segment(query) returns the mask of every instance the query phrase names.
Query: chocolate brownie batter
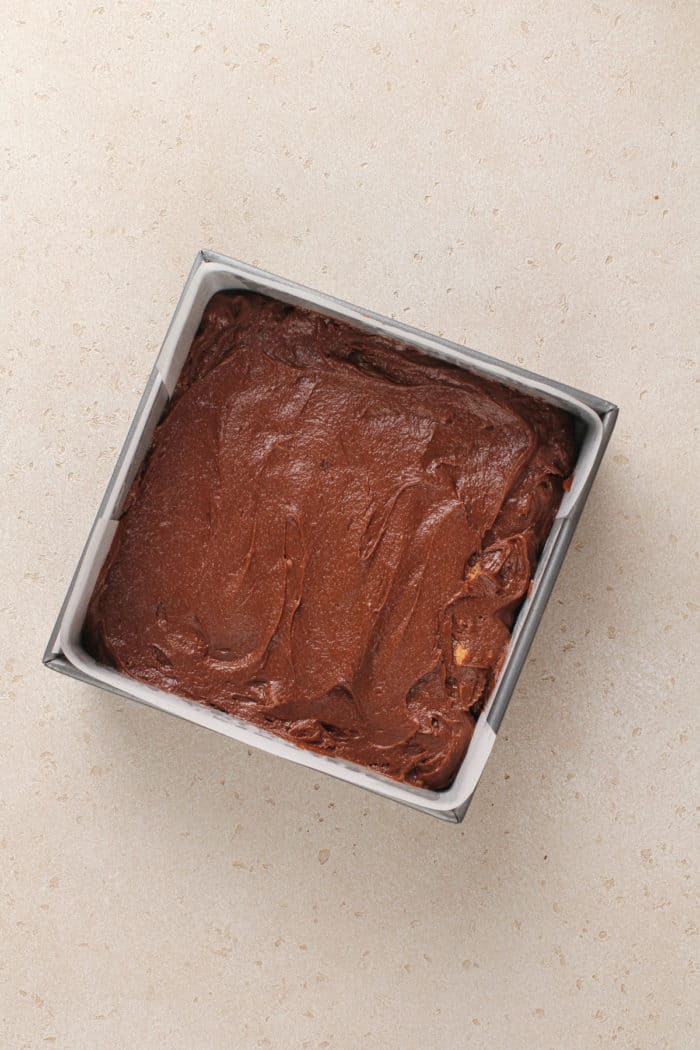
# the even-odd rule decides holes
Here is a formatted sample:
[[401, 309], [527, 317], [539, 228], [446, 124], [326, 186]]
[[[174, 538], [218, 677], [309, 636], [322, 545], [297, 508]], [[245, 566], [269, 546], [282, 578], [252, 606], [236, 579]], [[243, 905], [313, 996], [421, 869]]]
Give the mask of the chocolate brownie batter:
[[411, 784], [442, 790], [452, 781], [504, 656], [513, 623], [575, 460], [572, 420], [554, 407], [335, 320], [250, 293], [218, 293], [210, 301], [168, 411], [155, 433], [149, 455], [132, 488], [113, 543], [90, 604], [84, 632], [85, 645], [96, 657], [144, 683], [221, 709], [314, 751], [341, 757]]

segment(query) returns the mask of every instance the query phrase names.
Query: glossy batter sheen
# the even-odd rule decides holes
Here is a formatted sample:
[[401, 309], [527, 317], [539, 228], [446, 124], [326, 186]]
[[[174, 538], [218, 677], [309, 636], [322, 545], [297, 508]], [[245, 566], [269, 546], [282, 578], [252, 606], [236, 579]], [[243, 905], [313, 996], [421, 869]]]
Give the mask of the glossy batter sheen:
[[171, 405], [155, 434], [147, 463], [132, 487], [113, 545], [91, 601], [83, 637], [95, 656], [145, 683], [224, 710], [308, 748], [368, 766], [392, 778], [439, 790], [450, 785], [506, 650], [515, 613], [529, 586], [538, 553], [552, 522], [575, 457], [571, 418], [546, 404], [318, 314], [247, 293], [219, 293], [210, 301]]

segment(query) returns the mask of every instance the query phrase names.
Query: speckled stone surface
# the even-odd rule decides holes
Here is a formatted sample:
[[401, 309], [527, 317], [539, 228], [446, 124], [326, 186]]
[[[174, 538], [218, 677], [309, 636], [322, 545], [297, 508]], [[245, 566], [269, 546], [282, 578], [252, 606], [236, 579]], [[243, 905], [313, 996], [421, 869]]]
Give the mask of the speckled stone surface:
[[[0, 1045], [10, 1048], [268, 1048], [332, 1050], [492, 1047], [582, 1050], [611, 1046], [660, 1050], [690, 1047], [699, 1018], [691, 987], [698, 941], [693, 878], [696, 851], [699, 556], [691, 519], [697, 475], [697, 284], [691, 264], [697, 212], [693, 83], [700, 45], [695, 3], [330, 3], [34, 3], [9, 10], [2, 28], [0, 238], [3, 246], [0, 453], [1, 500]], [[39, 661], [66, 586], [193, 256], [205, 245], [601, 394], [622, 406], [618, 429], [475, 801], [462, 827], [448, 826], [48, 672]]]

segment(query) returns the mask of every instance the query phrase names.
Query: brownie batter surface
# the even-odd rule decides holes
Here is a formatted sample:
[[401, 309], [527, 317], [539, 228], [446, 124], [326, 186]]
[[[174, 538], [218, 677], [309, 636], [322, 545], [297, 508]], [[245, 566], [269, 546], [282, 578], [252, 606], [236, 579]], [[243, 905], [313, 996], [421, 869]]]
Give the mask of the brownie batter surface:
[[365, 765], [392, 778], [435, 789], [445, 788], [454, 777], [506, 651], [515, 614], [526, 592], [574, 462], [573, 422], [561, 410], [321, 315], [249, 293], [219, 293], [210, 301], [167, 414], [156, 430], [149, 456], [134, 485], [90, 604], [84, 631], [85, 645], [96, 657], [144, 683], [229, 712], [303, 746]]

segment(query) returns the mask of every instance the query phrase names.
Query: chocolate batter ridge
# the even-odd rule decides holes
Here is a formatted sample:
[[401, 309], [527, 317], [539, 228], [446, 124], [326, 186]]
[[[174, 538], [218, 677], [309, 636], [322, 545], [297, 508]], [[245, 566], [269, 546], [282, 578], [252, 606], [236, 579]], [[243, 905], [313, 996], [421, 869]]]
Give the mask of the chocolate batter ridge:
[[339, 321], [251, 293], [217, 293], [209, 303], [167, 412], [155, 432], [149, 455], [134, 484], [88, 609], [83, 642], [96, 658], [151, 686], [221, 709], [313, 751], [348, 759], [402, 782], [442, 790], [453, 780], [506, 652], [514, 619], [527, 590], [575, 459], [572, 418], [553, 406]]

